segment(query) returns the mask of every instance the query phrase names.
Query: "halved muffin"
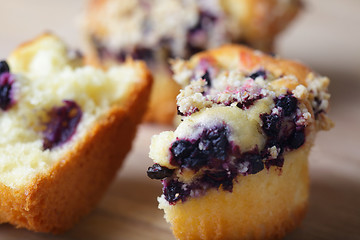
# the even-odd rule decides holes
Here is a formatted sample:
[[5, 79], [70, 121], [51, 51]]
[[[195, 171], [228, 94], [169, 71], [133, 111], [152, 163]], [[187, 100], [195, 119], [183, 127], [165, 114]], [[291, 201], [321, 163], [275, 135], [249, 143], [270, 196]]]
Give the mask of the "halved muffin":
[[95, 206], [107, 188], [131, 147], [137, 126], [146, 108], [152, 81], [151, 76], [144, 63], [131, 61], [105, 71], [83, 63], [81, 56], [75, 52], [69, 51], [64, 43], [57, 37], [51, 34], [44, 34], [22, 45], [13, 52], [8, 59], [0, 63], [0, 103], [1, 107], [0, 124], [2, 131], [0, 139], [0, 223], [8, 222], [16, 226], [36, 231], [57, 233], [68, 229]]
[[241, 42], [266, 51], [272, 51], [276, 36], [288, 25], [301, 9], [301, 0], [209, 0], [205, 1], [199, 0], [150, 0], [146, 1], [140, 0], [123, 1], [119, 0], [91, 0], [86, 12], [84, 30], [88, 46], [88, 52], [92, 60], [107, 65], [122, 62], [128, 57], [145, 60], [150, 67], [154, 74], [155, 82], [150, 102], [150, 106], [145, 120], [163, 123], [171, 123], [175, 114], [176, 96], [179, 90], [179, 86], [171, 80], [171, 74], [168, 64], [168, 59], [177, 57], [186, 58], [200, 51], [219, 46], [226, 43], [237, 43]]
[[318, 75], [299, 63], [272, 57], [261, 52], [237, 45], [227, 45], [216, 49], [197, 54], [188, 61], [179, 60], [173, 61], [174, 79], [184, 87], [177, 98], [177, 109], [182, 121], [175, 131], [167, 131], [153, 137], [150, 148], [150, 155], [155, 164], [148, 169], [148, 177], [155, 179], [161, 179], [163, 184], [163, 193], [159, 199], [159, 208], [164, 209], [166, 219], [171, 225], [175, 236], [179, 239], [264, 239], [281, 238], [299, 224], [305, 213], [308, 201], [308, 155], [317, 131], [331, 128], [332, 124], [327, 115], [329, 96], [327, 89], [330, 79]]

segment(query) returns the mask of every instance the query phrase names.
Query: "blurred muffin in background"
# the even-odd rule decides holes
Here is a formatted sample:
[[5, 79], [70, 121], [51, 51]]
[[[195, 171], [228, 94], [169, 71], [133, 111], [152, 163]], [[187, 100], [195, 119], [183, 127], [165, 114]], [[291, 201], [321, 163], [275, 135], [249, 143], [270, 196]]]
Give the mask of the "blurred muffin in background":
[[168, 58], [188, 58], [195, 53], [227, 43], [244, 43], [252, 47], [268, 52], [273, 50], [275, 37], [286, 27], [297, 14], [301, 8], [301, 0], [165, 0], [91, 0], [86, 10], [83, 24], [87, 46], [87, 53], [89, 61], [107, 66], [125, 61], [127, 57], [145, 60], [152, 71], [155, 80], [147, 114], [145, 118], [146, 121], [162, 123], [171, 123], [175, 114], [176, 97], [180, 87], [171, 79], [171, 74], [168, 62]]

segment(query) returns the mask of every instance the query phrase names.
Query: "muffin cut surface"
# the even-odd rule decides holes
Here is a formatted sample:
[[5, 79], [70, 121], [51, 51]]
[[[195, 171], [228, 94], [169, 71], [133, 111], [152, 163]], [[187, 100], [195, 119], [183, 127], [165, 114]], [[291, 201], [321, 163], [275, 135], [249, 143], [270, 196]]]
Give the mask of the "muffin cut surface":
[[1, 73], [1, 94], [5, 93], [4, 86], [11, 84], [7, 95], [10, 100], [6, 108], [2, 108], [0, 123], [3, 133], [0, 139], [0, 181], [1, 195], [0, 222], [9, 222], [18, 227], [25, 227], [31, 230], [47, 232], [59, 232], [70, 228], [82, 216], [90, 211], [98, 201], [112, 179], [131, 147], [131, 143], [144, 110], [151, 86], [151, 77], [143, 62], [128, 62], [120, 66], [104, 71], [83, 63], [81, 56], [68, 50], [63, 42], [54, 35], [45, 34], [32, 41], [22, 45], [12, 53], [8, 60], [9, 71]]

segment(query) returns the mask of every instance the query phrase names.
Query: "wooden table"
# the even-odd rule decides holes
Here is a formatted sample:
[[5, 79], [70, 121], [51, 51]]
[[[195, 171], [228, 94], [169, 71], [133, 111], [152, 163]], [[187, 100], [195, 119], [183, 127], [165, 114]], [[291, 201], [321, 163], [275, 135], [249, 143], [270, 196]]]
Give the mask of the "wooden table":
[[[331, 77], [332, 108], [330, 115], [337, 125], [330, 132], [321, 132], [318, 136], [310, 157], [311, 195], [308, 213], [301, 227], [285, 238], [289, 240], [302, 239], [360, 239], [360, 65], [360, 0], [308, 0], [306, 10], [289, 29], [278, 40], [278, 51], [282, 56], [300, 60], [322, 74]], [[162, 211], [158, 210], [156, 198], [161, 192], [161, 183], [147, 179], [145, 172], [151, 161], [148, 157], [149, 144], [151, 136], [169, 128], [164, 126], [141, 125], [132, 152], [128, 155], [125, 165], [95, 210], [70, 231], [62, 235], [57, 236], [35, 233], [26, 230], [16, 229], [6, 224], [0, 225], [0, 239], [27, 239], [31, 240], [50, 239], [119, 239], [134, 240], [140, 239], [169, 240], [174, 239], [164, 218]], [[58, 1], [34, 0], [30, 1], [22, 0], [0, 0], [0, 19], [1, 25], [0, 36], [0, 55], [3, 59], [21, 42], [34, 36], [46, 29], [51, 29], [62, 37], [71, 45], [75, 47], [81, 46], [81, 39], [76, 26], [76, 18], [84, 5], [85, 0], [77, 1], [66, 0]]]

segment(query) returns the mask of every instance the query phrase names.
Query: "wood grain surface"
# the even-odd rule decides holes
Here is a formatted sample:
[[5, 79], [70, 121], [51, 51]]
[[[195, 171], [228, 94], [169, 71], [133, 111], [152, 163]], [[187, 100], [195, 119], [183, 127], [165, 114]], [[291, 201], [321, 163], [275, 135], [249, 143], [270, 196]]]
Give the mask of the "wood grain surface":
[[[301, 226], [284, 239], [290, 240], [311, 239], [360, 239], [360, 34], [360, 0], [307, 0], [304, 12], [279, 39], [277, 48], [280, 55], [301, 61], [332, 80], [330, 90], [332, 94], [330, 115], [336, 124], [335, 128], [328, 132], [321, 132], [318, 136], [310, 157], [311, 193], [309, 209], [306, 217]], [[156, 197], [161, 193], [161, 183], [148, 179], [145, 172], [151, 161], [148, 157], [149, 145], [151, 136], [169, 128], [165, 126], [149, 125], [141, 125], [132, 151], [128, 156], [124, 166], [96, 209], [71, 230], [65, 234], [56, 236], [47, 234], [35, 233], [22, 229], [17, 229], [7, 224], [0, 225], [0, 239], [27, 239], [31, 240], [70, 239], [141, 240], [145, 239], [162, 240], [170, 240], [174, 239], [161, 211], [157, 209]], [[20, 43], [46, 30], [51, 30], [61, 36], [72, 46], [81, 48], [81, 36], [78, 25], [78, 17], [87, 1], [83, 0], [74, 1], [68, 0], [56, 1], [36, 0], [0, 0], [0, 20], [1, 24], [0, 37], [0, 58], [4, 58]]]

